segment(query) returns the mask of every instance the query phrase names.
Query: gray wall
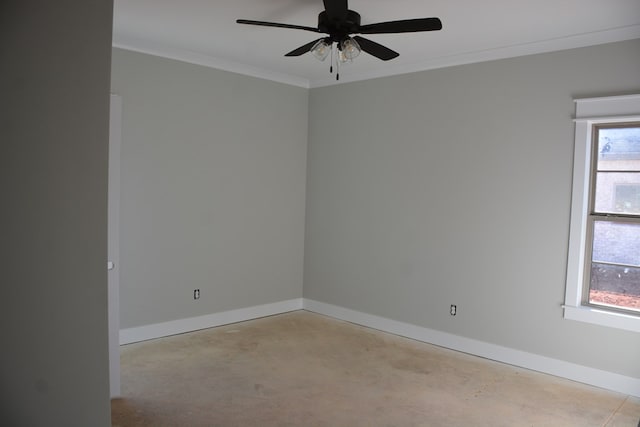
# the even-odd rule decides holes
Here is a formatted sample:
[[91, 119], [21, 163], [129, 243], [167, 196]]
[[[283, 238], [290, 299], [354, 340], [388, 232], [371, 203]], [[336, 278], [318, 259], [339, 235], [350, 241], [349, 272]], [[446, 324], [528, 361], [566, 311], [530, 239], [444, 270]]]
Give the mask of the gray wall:
[[69, 0], [57, 2], [3, 0], [0, 4], [0, 106], [0, 181], [2, 200], [0, 219], [2, 225], [0, 322], [2, 326], [2, 348], [0, 358], [0, 424], [10, 426], [109, 426], [110, 420], [107, 332], [107, 182], [110, 56], [111, 52], [112, 0]]
[[[615, 95], [640, 92], [640, 40], [456, 67], [311, 90], [310, 107], [304, 297], [537, 354], [640, 378], [640, 341], [637, 334], [563, 319], [561, 305], [564, 299], [572, 174], [574, 97]], [[456, 318], [448, 314], [450, 303], [459, 305]]]
[[[112, 92], [123, 96], [123, 117], [121, 179], [121, 328], [127, 328], [302, 297], [306, 163], [308, 91], [304, 89], [134, 52], [114, 49], [112, 68]], [[201, 300], [193, 301], [193, 289], [201, 289]]]

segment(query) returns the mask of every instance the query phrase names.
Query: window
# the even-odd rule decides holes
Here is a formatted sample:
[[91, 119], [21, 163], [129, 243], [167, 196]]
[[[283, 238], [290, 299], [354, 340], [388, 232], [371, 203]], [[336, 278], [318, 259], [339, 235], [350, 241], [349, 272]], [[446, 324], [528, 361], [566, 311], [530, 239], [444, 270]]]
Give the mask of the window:
[[565, 304], [565, 318], [583, 321], [640, 332], [640, 95], [576, 100], [574, 171], [571, 223]]
[[601, 306], [625, 312], [640, 314], [640, 212], [638, 187], [640, 189], [640, 122], [617, 124], [594, 124], [592, 130], [591, 199], [588, 226], [589, 235], [586, 258], [591, 260], [587, 265], [584, 303], [595, 306]]

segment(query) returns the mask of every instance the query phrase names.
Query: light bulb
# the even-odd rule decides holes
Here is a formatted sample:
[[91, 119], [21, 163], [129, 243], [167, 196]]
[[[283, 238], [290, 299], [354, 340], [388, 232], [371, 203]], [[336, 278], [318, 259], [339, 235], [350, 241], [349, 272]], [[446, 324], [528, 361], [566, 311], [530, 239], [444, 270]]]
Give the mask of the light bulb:
[[340, 57], [340, 61], [344, 62], [355, 59], [360, 53], [361, 49], [359, 45], [353, 38], [348, 38], [341, 42]]
[[318, 60], [323, 61], [329, 54], [331, 50], [331, 45], [325, 42], [325, 40], [320, 40], [314, 44], [310, 51]]

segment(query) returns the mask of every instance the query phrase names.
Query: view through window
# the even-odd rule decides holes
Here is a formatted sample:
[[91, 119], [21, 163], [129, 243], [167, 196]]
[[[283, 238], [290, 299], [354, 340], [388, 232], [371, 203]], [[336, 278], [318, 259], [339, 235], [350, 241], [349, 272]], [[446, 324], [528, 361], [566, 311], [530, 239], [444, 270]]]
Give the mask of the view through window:
[[603, 124], [594, 125], [593, 161], [591, 179], [591, 197], [589, 221], [590, 235], [587, 258], [591, 260], [585, 273], [589, 286], [585, 288], [584, 301], [590, 305], [600, 306], [627, 312], [640, 313], [640, 122], [627, 123]]

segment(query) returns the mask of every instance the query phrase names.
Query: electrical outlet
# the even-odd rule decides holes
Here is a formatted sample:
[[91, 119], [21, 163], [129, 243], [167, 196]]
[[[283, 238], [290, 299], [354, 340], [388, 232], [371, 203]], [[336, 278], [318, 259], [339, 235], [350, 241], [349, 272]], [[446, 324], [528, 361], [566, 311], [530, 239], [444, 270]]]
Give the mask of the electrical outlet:
[[193, 292], [193, 296], [194, 300], [196, 300], [200, 298], [200, 291], [199, 289], [195, 289]]
[[457, 313], [457, 305], [451, 304], [450, 309], [450, 315], [455, 316]]

